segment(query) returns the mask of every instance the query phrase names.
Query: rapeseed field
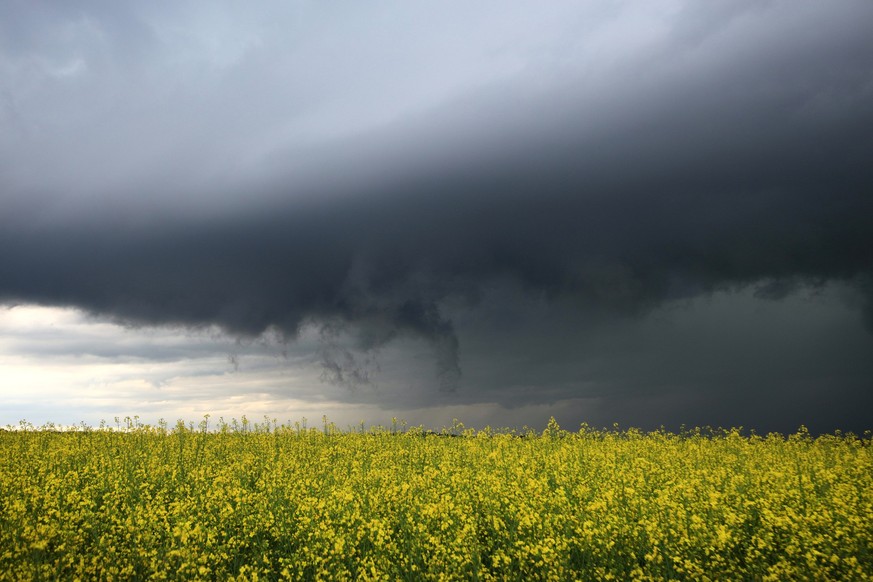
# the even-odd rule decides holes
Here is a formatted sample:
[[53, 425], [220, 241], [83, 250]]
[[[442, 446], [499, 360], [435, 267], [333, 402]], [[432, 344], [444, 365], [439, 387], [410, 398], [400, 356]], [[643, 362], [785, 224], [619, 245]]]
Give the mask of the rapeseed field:
[[739, 430], [656, 432], [581, 429], [565, 432], [553, 420], [543, 433], [465, 429], [459, 422], [437, 434], [397, 424], [384, 428], [339, 430], [325, 421], [314, 429], [301, 424], [241, 422], [149, 427], [134, 423], [121, 430], [85, 427], [61, 431], [26, 426], [0, 432], [0, 580], [697, 580], [873, 580], [873, 453], [870, 436], [828, 435], [814, 438], [802, 429], [794, 435], [745, 436]]

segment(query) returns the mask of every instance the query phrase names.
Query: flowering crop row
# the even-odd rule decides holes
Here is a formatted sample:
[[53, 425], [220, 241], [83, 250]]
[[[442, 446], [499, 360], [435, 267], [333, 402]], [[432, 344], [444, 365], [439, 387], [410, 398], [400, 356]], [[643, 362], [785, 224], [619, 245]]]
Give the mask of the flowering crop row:
[[743, 436], [737, 431], [682, 434], [582, 430], [566, 433], [553, 422], [542, 435], [516, 435], [467, 430], [453, 439], [416, 430], [335, 431], [264, 425], [261, 430], [194, 431], [181, 424], [175, 429], [140, 427], [130, 430], [0, 431], [0, 579], [165, 579], [497, 580], [648, 579], [873, 579], [873, 452], [870, 437], [793, 435]]

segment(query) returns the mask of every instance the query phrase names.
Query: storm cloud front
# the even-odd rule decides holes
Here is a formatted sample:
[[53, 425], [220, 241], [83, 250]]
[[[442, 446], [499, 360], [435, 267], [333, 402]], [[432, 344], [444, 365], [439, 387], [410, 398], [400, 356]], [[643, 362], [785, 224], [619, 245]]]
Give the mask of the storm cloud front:
[[[260, 14], [237, 14], [230, 4], [156, 3], [145, 6], [69, 2], [7, 5], [0, 14], [0, 302], [74, 308], [126, 326], [183, 330], [215, 328], [243, 340], [274, 332], [291, 346], [308, 327], [319, 331], [322, 377], [347, 387], [336, 398], [363, 405], [408, 408], [498, 405], [512, 421], [515, 408], [572, 402], [576, 421], [613, 418], [641, 425], [723, 423], [789, 430], [803, 423], [823, 430], [872, 428], [866, 410], [873, 409], [873, 99], [873, 5], [867, 2], [778, 2], [557, 5], [548, 15], [523, 6], [443, 4], [437, 9], [386, 2], [374, 7], [268, 2]], [[407, 346], [426, 349], [431, 360], [426, 380], [398, 355]], [[376, 368], [392, 379], [383, 391], [356, 387], [371, 383]]]

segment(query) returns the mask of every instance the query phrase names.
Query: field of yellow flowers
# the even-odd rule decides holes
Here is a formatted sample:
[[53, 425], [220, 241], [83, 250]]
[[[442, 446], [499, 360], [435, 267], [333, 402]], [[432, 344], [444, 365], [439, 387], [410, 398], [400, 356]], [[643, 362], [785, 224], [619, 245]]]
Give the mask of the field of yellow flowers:
[[315, 429], [289, 424], [236, 422], [209, 428], [207, 419], [199, 426], [131, 426], [121, 430], [81, 426], [78, 430], [21, 429], [0, 431], [0, 580], [231, 579], [432, 580], [787, 579], [844, 580], [873, 579], [873, 452], [870, 436], [834, 435], [813, 438], [803, 430], [791, 436], [743, 436], [738, 430], [682, 433], [579, 429], [568, 433], [552, 421], [544, 432], [525, 434], [466, 429], [459, 423], [436, 434], [403, 426], [341, 431], [326, 422]]

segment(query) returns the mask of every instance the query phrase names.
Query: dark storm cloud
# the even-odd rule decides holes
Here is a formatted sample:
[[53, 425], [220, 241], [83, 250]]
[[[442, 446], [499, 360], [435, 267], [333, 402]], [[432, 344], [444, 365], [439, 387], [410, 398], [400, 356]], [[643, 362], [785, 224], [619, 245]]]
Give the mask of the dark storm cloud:
[[[558, 65], [528, 68], [383, 124], [346, 135], [273, 148], [244, 175], [181, 187], [156, 174], [138, 183], [115, 182], [117, 190], [71, 197], [50, 182], [10, 180], [4, 190], [0, 237], [0, 300], [75, 306], [137, 324], [195, 326], [218, 324], [234, 334], [255, 335], [273, 326], [292, 337], [307, 322], [354, 330], [361, 349], [379, 348], [399, 336], [425, 338], [434, 349], [441, 386], [451, 390], [460, 374], [457, 336], [443, 305], [451, 298], [475, 306], [484, 287], [504, 282], [522, 287], [530, 296], [607, 314], [640, 315], [668, 301], [753, 285], [761, 297], [779, 300], [799, 287], [841, 281], [873, 293], [873, 52], [867, 22], [873, 21], [870, 3], [845, 3], [829, 7], [775, 3], [756, 8], [716, 11], [696, 7], [678, 13], [662, 39], [605, 67]], [[198, 133], [182, 159], [215, 153], [212, 142]], [[244, 64], [214, 87], [241, 94], [227, 79], [246, 78]], [[109, 175], [117, 152], [104, 150]], [[333, 359], [336, 374], [356, 374]], [[170, 176], [185, 171], [167, 162]], [[175, 123], [170, 117], [155, 120], [162, 127]], [[134, 133], [124, 147], [138, 148]]]

